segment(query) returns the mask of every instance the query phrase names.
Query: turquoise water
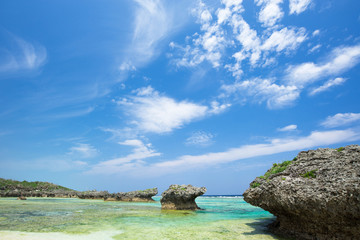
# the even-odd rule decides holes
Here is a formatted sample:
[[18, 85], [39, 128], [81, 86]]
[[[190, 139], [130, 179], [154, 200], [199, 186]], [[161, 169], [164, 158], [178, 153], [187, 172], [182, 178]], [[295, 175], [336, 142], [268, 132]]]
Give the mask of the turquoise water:
[[100, 200], [93, 200], [50, 198], [29, 198], [25, 201], [21, 201], [14, 198], [0, 198], [0, 239], [12, 240], [45, 239], [126, 239], [279, 239], [266, 231], [266, 226], [274, 219], [271, 214], [259, 208], [254, 207], [246, 203], [242, 197], [200, 197], [195, 201], [204, 210], [194, 211], [161, 210], [160, 197], [155, 197], [155, 203], [107, 202]]

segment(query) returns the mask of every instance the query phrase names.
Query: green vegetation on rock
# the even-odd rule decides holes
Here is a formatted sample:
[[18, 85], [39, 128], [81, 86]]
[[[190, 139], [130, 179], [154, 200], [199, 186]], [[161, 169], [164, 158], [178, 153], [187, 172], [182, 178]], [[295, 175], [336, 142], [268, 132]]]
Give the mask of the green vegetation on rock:
[[42, 191], [50, 191], [57, 190], [70, 191], [74, 191], [74, 190], [58, 185], [47, 182], [41, 182], [37, 181], [33, 182], [23, 181], [22, 182], [14, 180], [0, 178], [0, 190], [12, 190], [16, 189], [28, 191], [37, 191], [35, 190]]
[[251, 188], [255, 188], [261, 185], [262, 184], [258, 182], [254, 182], [250, 184], [250, 186]]
[[[278, 164], [276, 163], [273, 164], [272, 168], [267, 171], [264, 175], [257, 177], [260, 179], [261, 179], [259, 183], [259, 180], [256, 180], [252, 183], [250, 185], [251, 188], [255, 188], [261, 185], [261, 181], [266, 180], [266, 182], [270, 182], [270, 176], [284, 171], [290, 164], [295, 163], [293, 162], [297, 160], [297, 157], [296, 157], [292, 160], [283, 162]], [[285, 180], [285, 178], [281, 178], [284, 180]]]
[[270, 176], [284, 171], [289, 165], [293, 163], [293, 161], [285, 161], [283, 162], [278, 164], [274, 163], [272, 168], [266, 172], [264, 176], [260, 176], [260, 178], [268, 179]]
[[307, 178], [316, 178], [316, 173], [317, 169], [309, 171], [304, 174], [301, 174], [302, 177]]
[[340, 152], [344, 150], [344, 147], [341, 147], [336, 149], [339, 153]]

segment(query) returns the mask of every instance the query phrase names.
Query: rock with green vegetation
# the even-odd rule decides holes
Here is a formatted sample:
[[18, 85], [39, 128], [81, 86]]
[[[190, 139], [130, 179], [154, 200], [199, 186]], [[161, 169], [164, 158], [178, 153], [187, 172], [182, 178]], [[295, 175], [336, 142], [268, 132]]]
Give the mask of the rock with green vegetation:
[[244, 192], [244, 200], [251, 204], [262, 208], [274, 214], [277, 218], [270, 228], [276, 233], [292, 237], [296, 239], [317, 239], [321, 240], [336, 239], [359, 239], [360, 232], [360, 148], [357, 144], [335, 149], [320, 149], [300, 152], [296, 158], [292, 161], [274, 165], [264, 176], [258, 177], [250, 184], [250, 188]]
[[204, 187], [198, 188], [200, 187], [195, 187], [191, 185], [180, 185], [174, 184], [176, 185], [170, 185], [170, 186], [167, 190], [162, 193], [161, 203], [162, 207], [162, 209], [179, 210], [193, 210], [200, 209], [197, 205], [195, 201], [196, 197], [203, 195], [206, 191], [207, 189]]
[[12, 180], [0, 178], [0, 197], [77, 197], [77, 191], [58, 185], [47, 182], [41, 182], [37, 181], [33, 182]]

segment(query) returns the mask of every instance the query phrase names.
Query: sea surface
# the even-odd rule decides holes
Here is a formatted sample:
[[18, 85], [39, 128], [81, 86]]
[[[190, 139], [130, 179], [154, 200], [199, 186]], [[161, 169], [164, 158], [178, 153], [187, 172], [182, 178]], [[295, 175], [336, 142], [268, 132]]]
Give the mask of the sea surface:
[[275, 239], [279, 238], [267, 232], [266, 227], [274, 218], [270, 213], [246, 203], [241, 196], [205, 196], [196, 198], [197, 205], [204, 210], [190, 211], [161, 210], [160, 197], [153, 197], [157, 202], [149, 203], [119, 202], [105, 202], [101, 200], [88, 200], [65, 198], [29, 198], [25, 201], [16, 200], [16, 198], [0, 198], [0, 240], [50, 240], [57, 239], [92, 240], [133, 239], [179, 239], [183, 240], [190, 239], [253, 239], [260, 240]]

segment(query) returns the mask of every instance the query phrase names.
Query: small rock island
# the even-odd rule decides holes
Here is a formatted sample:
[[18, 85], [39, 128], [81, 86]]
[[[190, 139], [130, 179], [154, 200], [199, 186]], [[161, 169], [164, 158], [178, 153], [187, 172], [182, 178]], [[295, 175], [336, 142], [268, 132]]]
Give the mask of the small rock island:
[[200, 187], [202, 188], [191, 186], [193, 185], [180, 185], [174, 184], [176, 185], [170, 185], [170, 186], [166, 191], [162, 193], [162, 197], [161, 201], [162, 209], [179, 210], [193, 210], [200, 209], [197, 205], [195, 201], [196, 197], [203, 195], [207, 190], [205, 187]]
[[250, 188], [244, 192], [244, 200], [253, 205], [263, 208], [277, 217], [276, 221], [269, 227], [276, 233], [298, 239], [316, 239], [320, 240], [339, 239], [359, 239], [360, 233], [360, 148], [357, 144], [335, 149], [320, 149], [300, 152], [292, 161], [286, 161], [280, 164], [276, 164], [262, 176], [258, 177], [250, 184]]

